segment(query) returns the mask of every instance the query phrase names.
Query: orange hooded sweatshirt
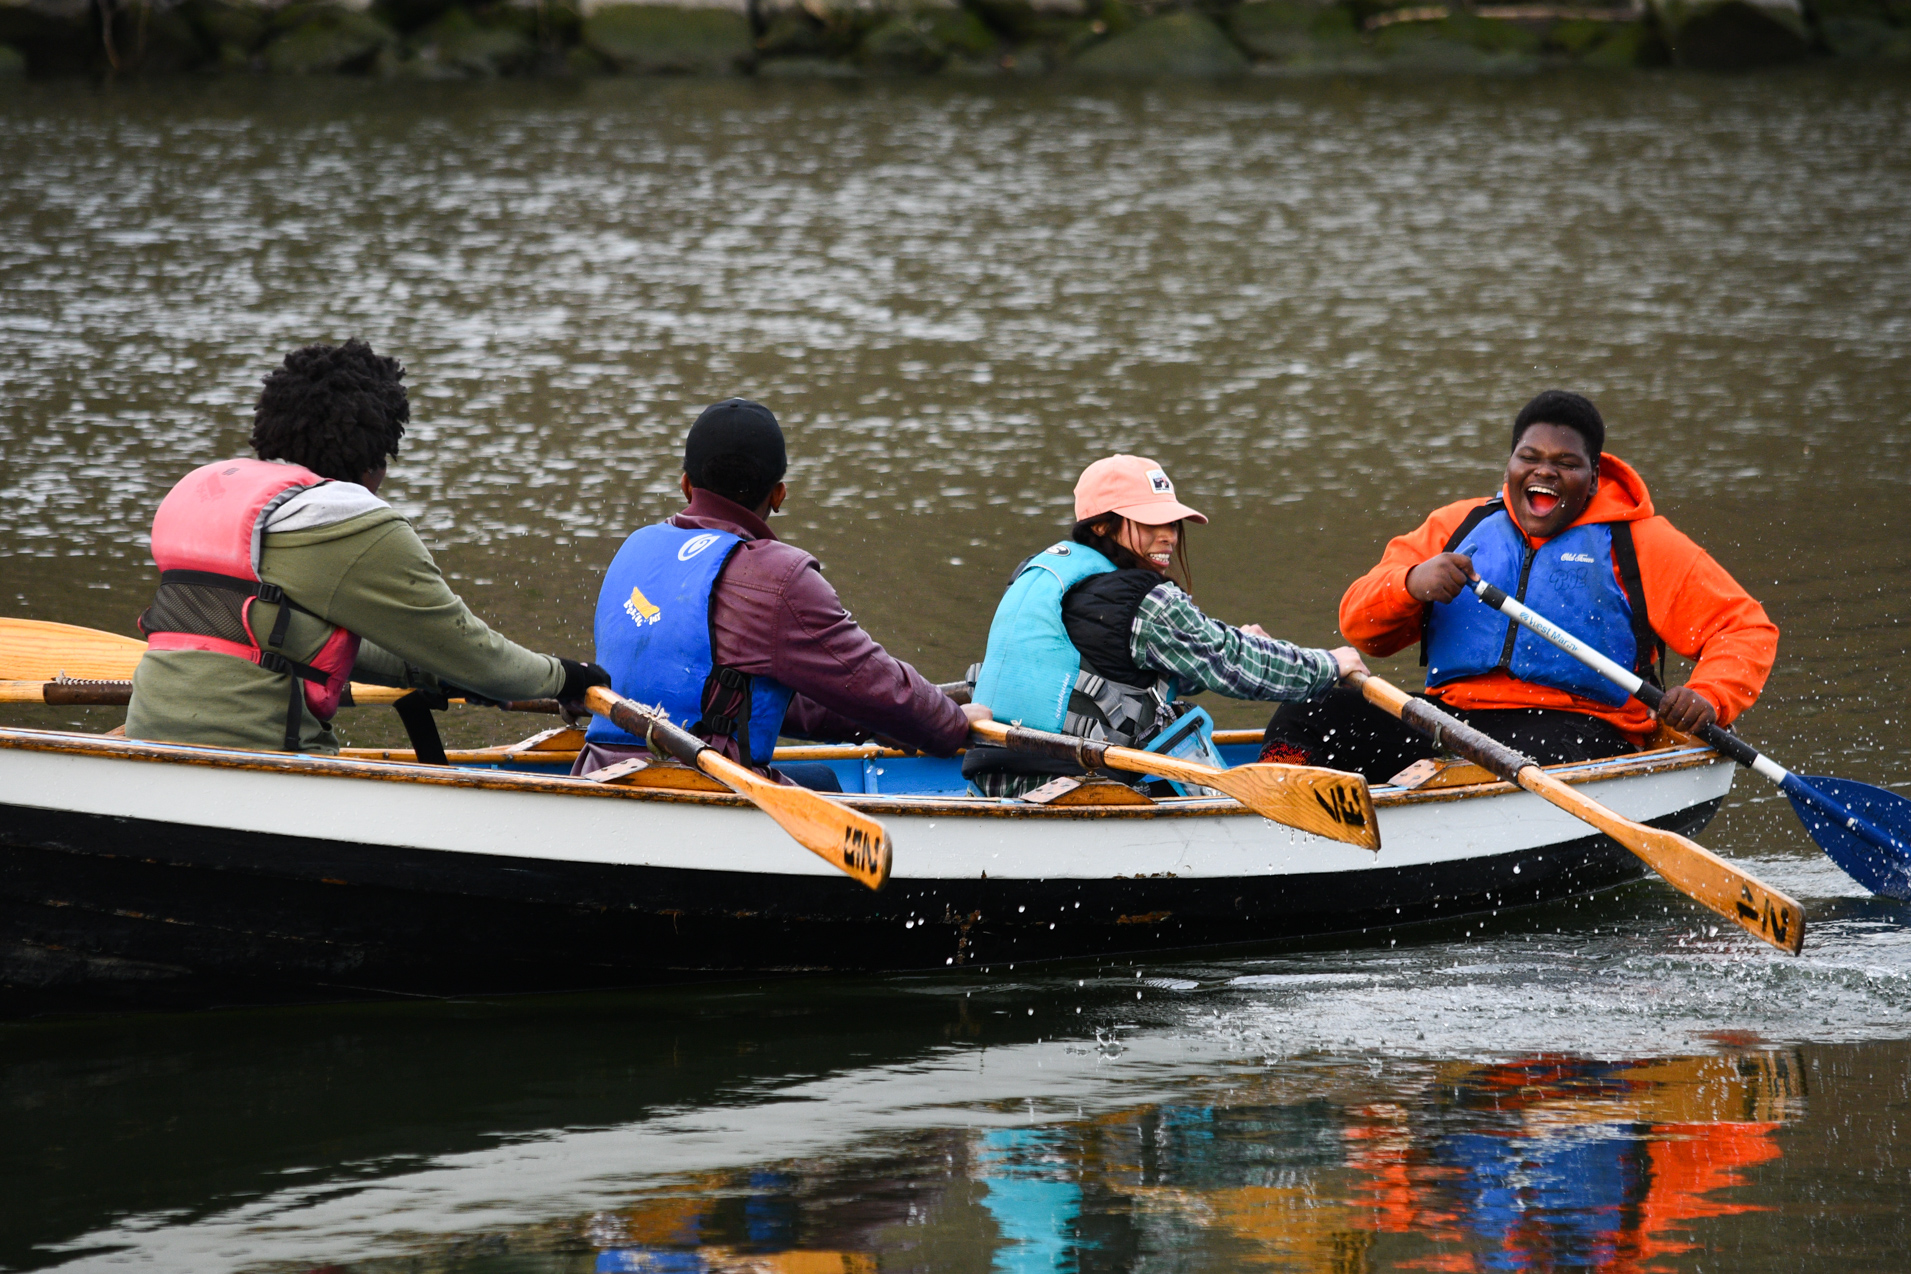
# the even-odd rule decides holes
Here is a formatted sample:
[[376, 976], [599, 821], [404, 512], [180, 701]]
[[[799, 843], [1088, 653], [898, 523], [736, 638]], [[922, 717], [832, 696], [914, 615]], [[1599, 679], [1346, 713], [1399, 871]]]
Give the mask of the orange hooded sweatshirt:
[[[1779, 631], [1762, 608], [1716, 561], [1663, 517], [1655, 515], [1645, 483], [1628, 464], [1608, 453], [1601, 455], [1599, 490], [1574, 524], [1630, 521], [1651, 626], [1671, 650], [1698, 662], [1686, 685], [1715, 706], [1720, 724], [1728, 724], [1757, 700], [1774, 662]], [[1346, 638], [1365, 654], [1384, 658], [1420, 641], [1426, 606], [1409, 595], [1405, 581], [1409, 569], [1438, 554], [1469, 511], [1488, 501], [1476, 498], [1441, 507], [1411, 533], [1391, 539], [1379, 564], [1351, 585], [1340, 603], [1339, 625]], [[1543, 707], [1581, 712], [1610, 722], [1641, 744], [1656, 728], [1652, 714], [1634, 698], [1615, 708], [1553, 688], [1520, 681], [1502, 669], [1435, 688], [1427, 693], [1451, 707], [1478, 709]], [[1529, 546], [1538, 547], [1543, 541], [1528, 536]]]

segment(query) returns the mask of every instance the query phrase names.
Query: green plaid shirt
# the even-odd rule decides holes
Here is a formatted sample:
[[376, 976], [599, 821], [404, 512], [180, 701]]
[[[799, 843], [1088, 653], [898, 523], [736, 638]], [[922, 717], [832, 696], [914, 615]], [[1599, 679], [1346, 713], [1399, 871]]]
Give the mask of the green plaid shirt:
[[1281, 640], [1255, 636], [1206, 616], [1189, 596], [1172, 582], [1165, 582], [1146, 594], [1138, 609], [1130, 637], [1131, 658], [1141, 668], [1173, 676], [1178, 694], [1185, 695], [1209, 690], [1232, 698], [1265, 701], [1306, 700], [1326, 691], [1339, 679], [1336, 661], [1326, 649], [1303, 648]]

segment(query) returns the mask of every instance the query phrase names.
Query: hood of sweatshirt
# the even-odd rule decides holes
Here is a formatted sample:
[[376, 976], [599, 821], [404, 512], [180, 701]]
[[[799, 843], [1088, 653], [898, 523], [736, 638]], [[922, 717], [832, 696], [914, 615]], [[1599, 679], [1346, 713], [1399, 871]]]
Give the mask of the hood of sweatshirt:
[[[1566, 530], [1586, 524], [1639, 521], [1655, 516], [1650, 494], [1642, 477], [1630, 465], [1611, 453], [1602, 453], [1599, 462], [1599, 486], [1587, 508]], [[1502, 493], [1508, 514], [1517, 523], [1510, 491], [1503, 484]], [[1542, 542], [1528, 535], [1529, 542], [1535, 545]]]

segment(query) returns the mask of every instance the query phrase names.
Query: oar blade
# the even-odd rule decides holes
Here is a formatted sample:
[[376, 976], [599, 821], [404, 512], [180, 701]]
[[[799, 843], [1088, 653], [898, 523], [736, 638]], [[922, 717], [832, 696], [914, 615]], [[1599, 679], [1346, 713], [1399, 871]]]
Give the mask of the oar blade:
[[89, 628], [46, 621], [0, 617], [0, 681], [49, 682], [60, 676], [86, 680], [129, 680], [146, 646], [142, 640]]
[[1883, 848], [1851, 828], [1803, 795], [1787, 790], [1787, 796], [1805, 829], [1836, 865], [1873, 894], [1900, 900], [1911, 900], [1911, 798], [1871, 785], [1832, 777], [1795, 775], [1801, 783], [1832, 799], [1897, 843]]
[[1266, 763], [1254, 763], [1213, 772], [1198, 778], [1198, 782], [1230, 796], [1270, 820], [1309, 833], [1372, 850], [1381, 848], [1378, 823], [1367, 782], [1361, 775], [1322, 768]]
[[1800, 905], [1738, 866], [1714, 854], [1684, 836], [1623, 817], [1535, 766], [1526, 768], [1518, 775], [1522, 786], [1595, 827], [1639, 857], [1676, 889], [1769, 944], [1796, 956], [1802, 950], [1806, 919]]
[[887, 882], [894, 850], [887, 829], [875, 819], [805, 788], [786, 786], [766, 779], [710, 750], [699, 755], [699, 768], [755, 803], [802, 846], [871, 889], [878, 890]]
[[1706, 907], [1781, 950], [1796, 955], [1802, 950], [1806, 919], [1799, 903], [1760, 882], [1757, 878], [1681, 836], [1665, 830], [1634, 825], [1640, 829], [1629, 846], [1670, 883]]

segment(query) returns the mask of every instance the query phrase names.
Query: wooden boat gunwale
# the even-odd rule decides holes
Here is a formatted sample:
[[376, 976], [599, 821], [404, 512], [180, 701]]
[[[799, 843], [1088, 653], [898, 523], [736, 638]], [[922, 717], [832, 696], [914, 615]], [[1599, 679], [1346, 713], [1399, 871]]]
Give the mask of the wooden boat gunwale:
[[[734, 807], [750, 805], [745, 798], [729, 793], [604, 785], [587, 779], [500, 770], [431, 766], [409, 761], [255, 751], [190, 744], [159, 743], [75, 732], [0, 726], [0, 748], [147, 762], [455, 787]], [[878, 794], [832, 797], [866, 813], [1008, 818], [1136, 818], [1239, 817], [1244, 807], [1229, 797], [1168, 797], [1150, 805], [1083, 805], [1056, 807], [993, 798]], [[1707, 745], [1681, 743], [1618, 757], [1546, 767], [1547, 771], [1568, 784], [1582, 784], [1716, 764], [1723, 758]], [[1380, 785], [1372, 790], [1376, 808], [1434, 804], [1519, 792], [1516, 784], [1494, 782], [1418, 791]], [[871, 755], [865, 747], [851, 745], [832, 755], [851, 760]], [[832, 754], [822, 747], [807, 747], [803, 759]], [[513, 759], [537, 758], [535, 752], [516, 752]]]

